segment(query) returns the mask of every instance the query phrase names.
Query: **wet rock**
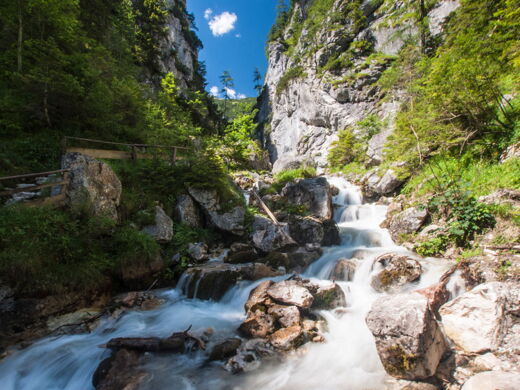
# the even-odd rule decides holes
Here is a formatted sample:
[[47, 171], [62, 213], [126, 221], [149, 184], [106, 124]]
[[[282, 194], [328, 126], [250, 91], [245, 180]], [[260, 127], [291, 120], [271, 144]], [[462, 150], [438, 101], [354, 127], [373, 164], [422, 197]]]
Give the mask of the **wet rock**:
[[208, 249], [207, 245], [203, 242], [199, 242], [195, 243], [190, 243], [188, 246], [188, 255], [196, 262], [202, 262], [208, 259]]
[[324, 238], [324, 228], [322, 223], [319, 219], [312, 217], [291, 216], [289, 219], [289, 232], [291, 237], [300, 245], [304, 245], [310, 243], [321, 244]]
[[226, 263], [214, 262], [210, 262], [206, 264], [188, 269], [185, 276], [189, 279], [182, 291], [190, 298], [209, 299], [218, 300], [222, 298], [229, 288], [235, 285], [238, 281], [243, 279], [250, 280], [256, 280], [267, 277], [279, 276], [279, 273], [266, 265], [259, 263], [239, 264], [235, 265]]
[[286, 306], [274, 304], [268, 308], [268, 314], [272, 316], [282, 327], [290, 327], [295, 325], [299, 325], [301, 322], [301, 317], [300, 312], [297, 307], [293, 306]]
[[96, 390], [137, 390], [139, 387], [149, 376], [140, 366], [140, 355], [137, 351], [125, 350], [123, 349], [116, 352], [110, 357], [102, 361], [93, 375], [92, 382]]
[[156, 224], [144, 227], [142, 231], [152, 237], [157, 241], [161, 243], [166, 243], [172, 240], [173, 234], [173, 223], [172, 219], [168, 216], [160, 206], [155, 206], [155, 223]]
[[200, 210], [192, 198], [188, 195], [184, 194], [177, 197], [177, 198], [174, 210], [174, 218], [177, 223], [184, 224], [193, 227], [202, 227], [203, 223], [203, 218], [202, 214]]
[[247, 337], [254, 338], [265, 338], [275, 330], [274, 317], [266, 313], [259, 310], [256, 310], [254, 313], [250, 313], [244, 322], [240, 325], [238, 329], [240, 333]]
[[266, 340], [256, 339], [252, 339], [242, 344], [236, 355], [228, 360], [225, 365], [225, 369], [235, 374], [242, 372], [247, 372], [256, 369], [260, 366], [260, 359], [263, 357], [268, 357], [274, 354], [274, 351], [271, 346]]
[[47, 326], [50, 332], [51, 332], [55, 335], [64, 334], [71, 334], [89, 332], [93, 330], [97, 327], [102, 312], [97, 308], [86, 308], [74, 312], [51, 318], [47, 321]]
[[442, 318], [442, 323], [446, 334], [455, 344], [459, 348], [467, 353], [480, 353], [488, 351], [492, 351], [509, 346], [517, 349], [520, 344], [520, 327], [518, 303], [520, 299], [520, 289], [517, 284], [512, 283], [490, 282], [478, 286], [442, 306], [439, 312]]
[[254, 246], [263, 252], [267, 253], [296, 245], [290, 234], [288, 226], [284, 224], [275, 225], [271, 220], [262, 216], [256, 215], [253, 220], [252, 227], [251, 238]]
[[450, 298], [450, 293], [446, 286], [446, 282], [440, 282], [426, 288], [415, 291], [425, 296], [428, 300], [431, 310], [437, 315], [441, 306], [445, 304]]
[[190, 187], [189, 186], [188, 191], [193, 198], [202, 208], [207, 215], [211, 223], [219, 229], [237, 235], [242, 235], [245, 230], [244, 224], [245, 220], [245, 209], [241, 206], [234, 206], [230, 211], [225, 211], [216, 190], [212, 190]]
[[304, 340], [302, 327], [298, 325], [294, 325], [286, 328], [282, 328], [271, 334], [270, 339], [271, 344], [276, 348], [282, 350], [288, 350], [296, 348], [302, 344]]
[[321, 248], [311, 247], [305, 246], [307, 247], [299, 247], [283, 252], [274, 251], [270, 253], [265, 257], [258, 260], [275, 268], [282, 267], [288, 271], [301, 272], [310, 264], [321, 257], [322, 253]]
[[419, 262], [411, 257], [394, 253], [388, 253], [378, 257], [374, 262], [374, 266], [382, 268], [382, 270], [372, 277], [371, 286], [377, 291], [398, 291], [406, 284], [418, 280], [422, 273], [422, 268]]
[[242, 340], [238, 338], [230, 338], [214, 346], [210, 354], [209, 359], [212, 360], [224, 360], [233, 356], [236, 355], [237, 351], [242, 344]]
[[267, 281], [261, 282], [256, 288], [251, 291], [247, 301], [246, 302], [244, 307], [246, 312], [260, 310], [266, 312], [267, 310], [267, 305], [272, 304], [272, 300], [267, 293], [268, 289], [275, 283], [267, 279]]
[[320, 281], [319, 284], [311, 283], [305, 283], [306, 287], [310, 290], [312, 295], [314, 299], [312, 306], [313, 309], [322, 310], [330, 310], [339, 307], [346, 307], [346, 298], [344, 293], [341, 287], [337, 283], [329, 281]]
[[432, 311], [429, 307], [427, 298], [417, 292], [390, 296], [384, 296], [375, 301], [366, 319], [367, 325], [375, 338], [377, 350], [384, 367], [388, 374], [398, 378], [410, 380], [419, 380], [427, 378], [433, 375], [446, 348], [446, 341]]
[[164, 302], [163, 300], [158, 298], [153, 292], [145, 291], [133, 291], [117, 296], [113, 300], [113, 305], [117, 307], [122, 307], [130, 309], [153, 310]]
[[332, 218], [332, 198], [330, 186], [325, 177], [319, 177], [317, 178], [296, 180], [296, 182], [288, 183], [282, 190], [281, 194], [286, 200], [290, 204], [297, 206], [305, 206], [309, 213], [314, 216], [326, 219]]
[[311, 308], [314, 298], [307, 288], [303, 287], [298, 281], [292, 280], [286, 280], [274, 284], [267, 290], [267, 294], [275, 301], [288, 305], [293, 305], [302, 308]]
[[257, 260], [259, 256], [255, 248], [248, 244], [242, 243], [233, 243], [230, 248], [230, 250], [225, 260], [227, 262], [233, 264], [248, 263]]
[[335, 221], [331, 219], [322, 221], [322, 223], [324, 232], [322, 242], [321, 240], [321, 245], [326, 246], [340, 245], [341, 240], [338, 227]]
[[520, 389], [520, 372], [489, 371], [479, 373], [470, 378], [463, 386], [461, 390], [516, 390]]
[[71, 179], [68, 194], [69, 202], [72, 209], [81, 210], [89, 210], [93, 215], [109, 217], [114, 220], [118, 219], [117, 208], [119, 206], [122, 189], [122, 186], [120, 181], [109, 165], [105, 163], [79, 153], [66, 153], [62, 158], [61, 165], [62, 169], [70, 169]]
[[0, 313], [4, 312], [8, 312], [14, 310], [15, 305], [14, 296], [14, 291], [9, 287], [5, 285], [2, 285], [0, 281]]
[[359, 262], [354, 259], [339, 259], [329, 277], [329, 278], [333, 280], [344, 281], [352, 281]]
[[398, 240], [401, 234], [410, 234], [415, 233], [428, 221], [429, 215], [427, 208], [411, 207], [393, 216], [388, 224], [388, 228], [391, 235], [394, 240]]

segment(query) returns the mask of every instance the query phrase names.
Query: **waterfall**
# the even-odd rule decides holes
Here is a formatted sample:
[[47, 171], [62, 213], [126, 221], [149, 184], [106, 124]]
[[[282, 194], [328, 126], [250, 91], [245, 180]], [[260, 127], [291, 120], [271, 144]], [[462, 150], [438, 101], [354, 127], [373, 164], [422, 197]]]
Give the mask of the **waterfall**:
[[[146, 369], [152, 374], [149, 381], [140, 387], [144, 390], [169, 390], [174, 382], [175, 389], [220, 390], [228, 389], [245, 390], [254, 388], [270, 390], [353, 390], [384, 389], [386, 375], [378, 356], [373, 338], [364, 321], [373, 301], [381, 295], [371, 288], [370, 281], [374, 271], [373, 262], [379, 255], [391, 251], [415, 256], [393, 243], [388, 232], [379, 227], [386, 214], [386, 206], [363, 203], [359, 188], [340, 178], [332, 177], [328, 180], [340, 190], [334, 198], [335, 218], [340, 230], [341, 245], [325, 248], [322, 257], [309, 266], [304, 273], [305, 278], [328, 279], [338, 259], [355, 257], [360, 260], [352, 281], [339, 283], [346, 295], [348, 307], [342, 310], [320, 312], [327, 321], [326, 343], [308, 344], [289, 356], [283, 363], [263, 363], [258, 370], [234, 376], [223, 370], [218, 363], [207, 363], [203, 351], [184, 355], [145, 355]], [[179, 284], [180, 288], [160, 292], [161, 297], [167, 302], [153, 311], [132, 311], [117, 319], [105, 317], [97, 329], [88, 334], [44, 338], [26, 349], [16, 352], [0, 363], [0, 374], [3, 390], [64, 390], [93, 389], [91, 378], [97, 366], [110, 352], [98, 346], [115, 337], [143, 337], [150, 336], [167, 337], [173, 332], [191, 327], [196, 332], [210, 327], [218, 337], [231, 337], [245, 317], [244, 305], [251, 290], [262, 282], [241, 282], [227, 292], [219, 302], [188, 299], [182, 295], [181, 287], [192, 282], [185, 277]], [[408, 289], [422, 288], [436, 282], [447, 267], [447, 263], [434, 259], [420, 259], [424, 272], [419, 283], [408, 286]], [[285, 277], [271, 278], [279, 281]]]

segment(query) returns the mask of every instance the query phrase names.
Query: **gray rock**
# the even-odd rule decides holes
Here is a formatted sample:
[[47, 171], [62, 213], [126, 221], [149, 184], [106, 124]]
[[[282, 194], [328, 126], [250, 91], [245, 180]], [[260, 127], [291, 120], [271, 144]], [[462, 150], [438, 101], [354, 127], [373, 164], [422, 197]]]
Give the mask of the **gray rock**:
[[339, 259], [329, 277], [331, 279], [341, 281], [352, 281], [359, 262], [355, 259]]
[[171, 241], [173, 237], [173, 223], [172, 219], [168, 216], [160, 206], [155, 206], [155, 223], [156, 224], [144, 227], [142, 231], [152, 237], [157, 241], [161, 243], [165, 243]]
[[177, 198], [174, 213], [174, 218], [177, 223], [185, 224], [192, 227], [202, 227], [203, 221], [202, 215], [198, 207], [193, 200], [189, 195], [181, 195]]
[[345, 294], [342, 289], [337, 283], [329, 281], [320, 281], [319, 284], [313, 283], [306, 283], [305, 285], [309, 290], [314, 298], [312, 308], [318, 310], [331, 310], [339, 307], [343, 307], [347, 306]]
[[304, 340], [302, 327], [299, 325], [293, 325], [293, 326], [282, 328], [270, 335], [270, 341], [273, 346], [278, 349], [287, 351], [296, 348], [302, 344]]
[[314, 216], [326, 219], [332, 218], [332, 198], [330, 186], [325, 177], [317, 177], [319, 178], [305, 179], [301, 179], [295, 182], [289, 183], [283, 188], [281, 194], [289, 204], [297, 206], [305, 206], [309, 213]]
[[240, 347], [242, 343], [241, 339], [237, 338], [230, 338], [214, 346], [210, 354], [209, 359], [212, 360], [223, 360], [231, 357], [235, 355]]
[[391, 217], [388, 226], [389, 231], [395, 241], [402, 234], [410, 234], [418, 232], [421, 227], [426, 223], [429, 217], [427, 208], [411, 207]]
[[252, 225], [251, 239], [255, 247], [266, 253], [285, 248], [295, 245], [295, 241], [291, 238], [287, 224], [275, 225], [270, 219], [257, 215], [254, 218]]
[[79, 153], [67, 153], [62, 158], [61, 165], [62, 169], [70, 169], [71, 179], [68, 195], [71, 208], [79, 210], [89, 210], [93, 215], [104, 216], [117, 220], [117, 210], [120, 200], [122, 189], [121, 182], [108, 164], [83, 155]]
[[291, 216], [288, 223], [289, 225], [289, 232], [291, 236], [299, 245], [312, 244], [321, 244], [324, 239], [324, 230], [322, 222], [318, 218], [311, 217]]
[[502, 163], [513, 158], [520, 158], [520, 141], [516, 143], [511, 145], [505, 150], [500, 159]]
[[208, 259], [208, 249], [207, 245], [203, 242], [199, 242], [197, 243], [190, 243], [188, 246], [188, 254], [191, 258], [197, 262], [201, 262]]
[[378, 257], [374, 262], [374, 267], [383, 268], [378, 273], [374, 275], [371, 281], [371, 286], [377, 291], [393, 292], [398, 291], [406, 284], [416, 281], [421, 277], [422, 271], [422, 267], [418, 261], [408, 256], [395, 253], [388, 253]]
[[446, 348], [446, 341], [432, 311], [429, 307], [427, 298], [417, 293], [410, 293], [381, 297], [375, 301], [366, 319], [367, 325], [375, 338], [377, 351], [387, 373], [398, 378], [410, 380], [419, 380], [427, 378], [433, 375]]
[[467, 381], [463, 385], [461, 390], [516, 390], [520, 389], [520, 372], [487, 371], [476, 374]]
[[311, 308], [314, 298], [307, 288], [303, 287], [298, 281], [292, 280], [286, 280], [274, 284], [267, 290], [267, 294], [274, 300], [283, 304], [296, 306], [300, 308]]
[[520, 322], [518, 318], [518, 303], [520, 299], [520, 287], [513, 283], [491, 282], [479, 285], [442, 306], [439, 311], [442, 318], [442, 323], [446, 334], [455, 344], [459, 348], [466, 353], [481, 353], [487, 351], [493, 351], [510, 346], [516, 349], [520, 343]]
[[403, 181], [397, 177], [393, 170], [388, 169], [384, 174], [378, 183], [376, 187], [376, 193], [383, 195], [387, 195], [392, 193], [397, 190], [400, 185], [402, 185]]
[[300, 312], [296, 306], [285, 306], [276, 304], [272, 304], [268, 309], [268, 313], [283, 327], [290, 327], [295, 325], [299, 325], [301, 322], [301, 317]]
[[219, 300], [224, 296], [226, 292], [240, 280], [256, 280], [268, 277], [280, 276], [278, 272], [263, 264], [258, 263], [240, 264], [236, 265], [232, 264], [216, 262], [210, 262], [200, 266], [189, 268], [185, 273], [186, 282], [182, 287], [183, 293], [192, 298]]
[[236, 206], [228, 211], [223, 211], [223, 205], [220, 204], [220, 200], [216, 190], [212, 190], [189, 187], [188, 192], [193, 198], [202, 208], [208, 216], [212, 224], [216, 226], [218, 229], [238, 235], [242, 235], [245, 230], [244, 224], [245, 220], [245, 209], [241, 206]]

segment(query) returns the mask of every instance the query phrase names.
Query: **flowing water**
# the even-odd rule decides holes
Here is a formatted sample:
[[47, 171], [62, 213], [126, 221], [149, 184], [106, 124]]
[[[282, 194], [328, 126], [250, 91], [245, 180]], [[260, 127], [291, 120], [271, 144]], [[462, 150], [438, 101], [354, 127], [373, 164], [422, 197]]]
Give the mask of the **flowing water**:
[[[386, 206], [363, 203], [360, 189], [339, 178], [332, 177], [328, 180], [340, 190], [335, 199], [335, 219], [338, 224], [342, 241], [339, 246], [325, 248], [323, 256], [309, 267], [303, 275], [308, 278], [327, 279], [339, 258], [357, 258], [359, 262], [352, 281], [339, 283], [346, 293], [348, 307], [341, 311], [324, 311], [320, 314], [327, 320], [326, 343], [307, 345], [281, 363], [261, 364], [257, 370], [234, 376], [223, 370], [220, 363], [208, 363], [203, 352], [180, 355], [169, 354], [159, 355], [145, 354], [146, 368], [152, 374], [149, 381], [142, 386], [142, 390], [191, 390], [248, 390], [254, 388], [270, 390], [355, 390], [384, 389], [385, 373], [377, 354], [373, 337], [365, 324], [365, 318], [373, 301], [381, 295], [370, 287], [371, 275], [378, 270], [373, 263], [378, 255], [388, 252], [407, 252], [393, 243], [387, 231], [378, 227], [385, 217]], [[235, 331], [244, 318], [244, 304], [251, 290], [262, 281], [240, 283], [230, 290], [220, 302], [184, 298], [180, 288], [160, 293], [166, 302], [156, 310], [144, 312], [132, 311], [118, 319], [106, 318], [94, 332], [85, 334], [46, 338], [0, 362], [0, 388], [4, 390], [92, 390], [91, 378], [97, 366], [110, 352], [98, 346], [115, 337], [144, 337], [151, 336], [166, 337], [191, 325], [194, 333], [213, 327], [215, 339], [236, 335]], [[409, 290], [425, 287], [436, 282], [448, 265], [444, 262], [433, 259], [420, 259], [424, 272], [419, 283], [407, 286]]]

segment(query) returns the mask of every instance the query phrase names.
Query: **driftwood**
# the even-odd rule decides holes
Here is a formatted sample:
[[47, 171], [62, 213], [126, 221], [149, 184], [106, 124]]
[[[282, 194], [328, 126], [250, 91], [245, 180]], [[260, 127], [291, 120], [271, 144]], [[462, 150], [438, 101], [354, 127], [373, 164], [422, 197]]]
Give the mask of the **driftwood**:
[[145, 352], [171, 352], [182, 353], [197, 349], [205, 350], [205, 343], [200, 339], [194, 336], [189, 333], [191, 326], [188, 329], [182, 332], [176, 332], [167, 338], [150, 337], [134, 338], [115, 338], [110, 340], [104, 347], [112, 349], [124, 349]]

